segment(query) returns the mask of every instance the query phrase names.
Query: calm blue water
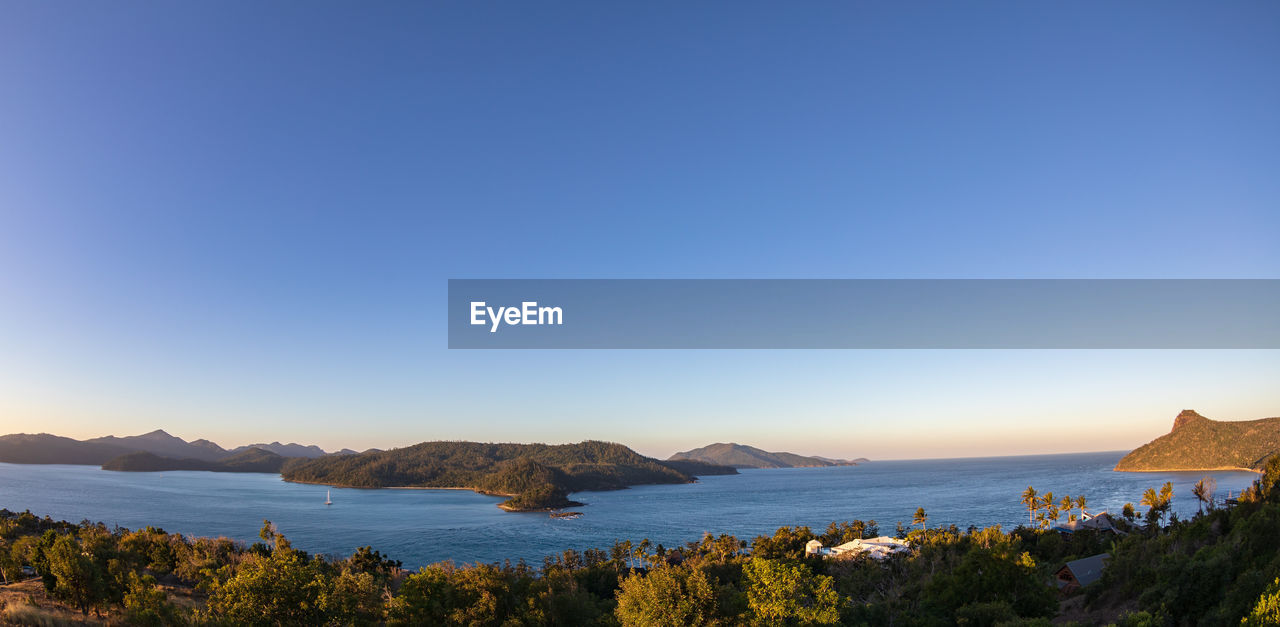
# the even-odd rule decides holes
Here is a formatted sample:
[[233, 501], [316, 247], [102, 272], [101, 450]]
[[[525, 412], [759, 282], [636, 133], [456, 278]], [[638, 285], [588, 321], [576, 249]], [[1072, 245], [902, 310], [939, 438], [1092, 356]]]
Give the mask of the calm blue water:
[[323, 505], [326, 487], [285, 483], [277, 475], [194, 472], [135, 473], [111, 472], [90, 466], [0, 464], [0, 507], [75, 521], [86, 519], [131, 528], [152, 524], [171, 532], [255, 541], [263, 519], [271, 519], [298, 549], [343, 556], [367, 544], [413, 567], [448, 559], [466, 563], [524, 559], [537, 566], [544, 556], [567, 549], [606, 548], [616, 540], [649, 538], [670, 547], [701, 538], [704, 532], [729, 533], [748, 539], [786, 525], [809, 525], [819, 531], [833, 520], [874, 519], [890, 534], [899, 520], [909, 525], [914, 509], [924, 506], [931, 524], [1014, 526], [1027, 518], [1019, 497], [1028, 484], [1058, 496], [1086, 494], [1090, 511], [1118, 511], [1125, 502], [1139, 502], [1143, 489], [1174, 482], [1174, 510], [1185, 516], [1198, 509], [1189, 487], [1207, 473], [1217, 479], [1219, 498], [1248, 486], [1258, 475], [1242, 472], [1188, 473], [1119, 473], [1110, 471], [1123, 452], [1041, 456], [874, 462], [854, 467], [807, 469], [744, 470], [741, 475], [708, 477], [689, 485], [643, 486], [621, 491], [576, 493], [585, 516], [575, 520], [552, 520], [545, 514], [506, 513], [495, 506], [501, 499], [460, 490], [332, 489], [333, 506]]

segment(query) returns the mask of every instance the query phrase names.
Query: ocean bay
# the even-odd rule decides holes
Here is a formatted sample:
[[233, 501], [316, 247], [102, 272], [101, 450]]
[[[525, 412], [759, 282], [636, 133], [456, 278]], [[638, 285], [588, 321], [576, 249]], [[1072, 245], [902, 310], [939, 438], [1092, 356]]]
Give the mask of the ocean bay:
[[1117, 512], [1125, 502], [1138, 503], [1145, 488], [1174, 483], [1174, 511], [1185, 518], [1199, 508], [1190, 486], [1204, 475], [1217, 479], [1219, 500], [1249, 485], [1258, 475], [1246, 472], [1121, 473], [1110, 471], [1123, 452], [1081, 454], [935, 460], [879, 461], [851, 467], [745, 470], [739, 475], [705, 477], [695, 484], [642, 486], [619, 491], [574, 493], [585, 515], [576, 520], [556, 520], [543, 513], [507, 513], [495, 506], [504, 499], [462, 490], [380, 489], [331, 489], [334, 505], [325, 507], [326, 486], [283, 482], [278, 475], [184, 471], [156, 473], [109, 472], [90, 466], [0, 464], [0, 507], [75, 521], [86, 519], [131, 528], [153, 525], [171, 532], [255, 541], [263, 519], [271, 519], [298, 549], [344, 557], [359, 546], [370, 545], [411, 568], [447, 559], [463, 562], [526, 561], [537, 566], [544, 557], [567, 549], [606, 548], [616, 541], [650, 539], [671, 548], [707, 534], [730, 533], [747, 540], [786, 525], [809, 525], [819, 531], [832, 521], [875, 519], [883, 533], [892, 534], [899, 520], [908, 527], [915, 507], [925, 507], [931, 525], [1013, 526], [1027, 521], [1020, 494], [1029, 484], [1059, 496], [1085, 494], [1089, 510]]

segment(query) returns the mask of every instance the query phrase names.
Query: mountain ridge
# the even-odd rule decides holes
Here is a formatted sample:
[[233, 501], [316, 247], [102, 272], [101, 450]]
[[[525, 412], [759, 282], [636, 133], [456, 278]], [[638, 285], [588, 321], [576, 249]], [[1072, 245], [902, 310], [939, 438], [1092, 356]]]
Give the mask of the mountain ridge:
[[147, 453], [167, 460], [195, 460], [212, 463], [227, 460], [254, 449], [269, 451], [282, 457], [315, 457], [350, 454], [349, 449], [329, 454], [315, 445], [285, 444], [280, 443], [247, 445], [228, 450], [209, 440], [202, 438], [188, 442], [161, 429], [157, 429], [147, 433], [131, 436], [119, 436], [111, 435], [81, 440], [45, 433], [32, 434], [18, 433], [0, 436], [0, 462], [26, 464], [51, 464], [102, 465], [124, 455], [135, 453]]
[[1114, 467], [1115, 471], [1132, 472], [1232, 470], [1238, 469], [1259, 472], [1268, 458], [1280, 453], [1280, 416], [1246, 421], [1219, 421], [1210, 419], [1191, 409], [1185, 409], [1177, 416], [1170, 432], [1139, 447], [1124, 456]]

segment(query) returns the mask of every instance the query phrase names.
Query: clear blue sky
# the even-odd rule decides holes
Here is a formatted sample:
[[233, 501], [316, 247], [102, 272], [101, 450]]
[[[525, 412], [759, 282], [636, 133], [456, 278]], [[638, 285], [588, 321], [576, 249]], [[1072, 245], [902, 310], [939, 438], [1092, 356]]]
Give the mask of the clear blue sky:
[[723, 439], [812, 453], [887, 458], [1128, 448], [1165, 431], [1185, 406], [1224, 420], [1280, 415], [1280, 355], [1275, 351], [844, 351], [474, 352], [446, 350], [445, 304], [447, 278], [1280, 277], [1280, 5], [1274, 2], [992, 3], [358, 3], [354, 2], [78, 3], [53, 1], [0, 3], [0, 432], [46, 431], [79, 437], [160, 429], [228, 444], [280, 439], [364, 449], [442, 438], [530, 441], [617, 440], [657, 456]]

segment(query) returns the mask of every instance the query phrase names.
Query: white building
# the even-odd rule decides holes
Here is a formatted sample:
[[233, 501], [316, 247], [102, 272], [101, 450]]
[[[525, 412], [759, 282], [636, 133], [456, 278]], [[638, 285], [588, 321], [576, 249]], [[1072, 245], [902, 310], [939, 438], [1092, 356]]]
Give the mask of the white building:
[[868, 554], [872, 559], [883, 560], [894, 554], [908, 552], [912, 549], [906, 541], [887, 536], [880, 536], [872, 539], [856, 539], [850, 542], [831, 548], [825, 548], [819, 540], [811, 540], [806, 546], [806, 555], [820, 555], [826, 557], [850, 557], [861, 554]]

